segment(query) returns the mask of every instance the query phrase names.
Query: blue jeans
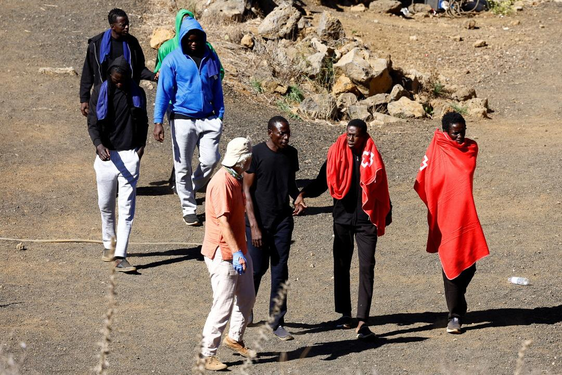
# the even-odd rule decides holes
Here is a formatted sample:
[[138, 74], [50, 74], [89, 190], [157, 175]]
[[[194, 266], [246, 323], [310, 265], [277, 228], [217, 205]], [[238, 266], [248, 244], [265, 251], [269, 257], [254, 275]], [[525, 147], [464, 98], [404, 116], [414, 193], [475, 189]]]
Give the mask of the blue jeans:
[[[254, 266], [254, 282], [256, 296], [263, 276], [267, 271], [271, 261], [271, 288], [269, 313], [272, 317], [275, 304], [274, 300], [277, 296], [282, 284], [288, 280], [288, 261], [294, 221], [292, 216], [288, 216], [272, 228], [268, 229], [264, 229], [260, 228], [262, 233], [262, 248], [257, 248], [252, 245], [251, 229], [248, 225], [246, 228], [246, 233], [248, 249]], [[284, 319], [287, 309], [287, 297], [286, 295], [284, 301], [280, 307], [279, 313], [274, 316], [271, 326], [274, 330], [280, 325], [284, 325]]]

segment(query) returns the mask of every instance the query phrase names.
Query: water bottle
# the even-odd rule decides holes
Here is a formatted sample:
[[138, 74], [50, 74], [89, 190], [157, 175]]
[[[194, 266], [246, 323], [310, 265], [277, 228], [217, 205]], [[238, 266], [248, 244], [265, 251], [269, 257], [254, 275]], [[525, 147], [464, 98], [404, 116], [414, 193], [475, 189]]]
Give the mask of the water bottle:
[[525, 285], [530, 285], [529, 279], [522, 277], [509, 277], [508, 280], [510, 282], [513, 284], [522, 285], [527, 286]]

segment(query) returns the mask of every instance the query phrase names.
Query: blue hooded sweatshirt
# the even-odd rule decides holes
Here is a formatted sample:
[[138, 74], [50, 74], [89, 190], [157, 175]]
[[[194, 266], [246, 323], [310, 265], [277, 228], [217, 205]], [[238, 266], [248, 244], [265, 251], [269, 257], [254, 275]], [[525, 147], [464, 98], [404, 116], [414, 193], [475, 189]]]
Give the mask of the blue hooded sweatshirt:
[[197, 119], [215, 116], [222, 118], [224, 114], [224, 107], [223, 94], [220, 73], [220, 63], [216, 54], [206, 44], [206, 35], [199, 22], [192, 18], [186, 18], [182, 24], [180, 32], [180, 40], [184, 39], [190, 31], [196, 29], [201, 31], [205, 36], [205, 51], [199, 69], [190, 56], [184, 54], [182, 44], [164, 59], [160, 72], [154, 110], [154, 123], [162, 123], [165, 114], [170, 102], [172, 106], [172, 112]]

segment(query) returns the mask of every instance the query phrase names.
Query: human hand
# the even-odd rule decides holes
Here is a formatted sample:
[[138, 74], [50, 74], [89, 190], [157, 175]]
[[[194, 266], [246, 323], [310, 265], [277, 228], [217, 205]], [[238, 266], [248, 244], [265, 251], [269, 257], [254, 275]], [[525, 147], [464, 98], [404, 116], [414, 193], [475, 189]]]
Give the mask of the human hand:
[[89, 103], [87, 102], [82, 102], [80, 105], [80, 110], [83, 116], [87, 116], [89, 112]]
[[141, 159], [144, 154], [145, 146], [141, 146], [143, 147], [138, 147], [140, 148], [136, 151], [140, 161], [140, 159]]
[[109, 161], [110, 159], [110, 152], [103, 144], [99, 144], [96, 148], [97, 149], [97, 153], [99, 157], [102, 161]]
[[251, 233], [252, 241], [252, 245], [257, 248], [261, 248], [262, 246], [262, 234], [259, 228], [260, 227], [254, 226], [256, 227], [251, 227]]
[[153, 133], [154, 139], [159, 142], [163, 142], [164, 140], [164, 131], [163, 127], [161, 123], [155, 123], [155, 125]]
[[240, 250], [233, 254], [233, 267], [238, 274], [241, 275], [246, 272], [246, 267], [247, 261], [243, 254], [244, 253]]
[[304, 203], [304, 201], [301, 201], [303, 202], [295, 203], [293, 212], [293, 216], [297, 216], [301, 214], [307, 207]]

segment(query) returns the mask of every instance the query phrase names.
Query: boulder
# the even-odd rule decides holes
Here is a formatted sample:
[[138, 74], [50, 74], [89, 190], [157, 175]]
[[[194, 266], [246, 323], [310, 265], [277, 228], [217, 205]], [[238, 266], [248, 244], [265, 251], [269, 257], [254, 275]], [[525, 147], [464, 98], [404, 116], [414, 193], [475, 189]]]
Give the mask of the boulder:
[[440, 118], [447, 113], [451, 112], [455, 112], [453, 106], [450, 101], [444, 99], [436, 98], [437, 99], [432, 99], [430, 102], [430, 106], [433, 110], [433, 118]]
[[371, 113], [369, 111], [367, 105], [356, 104], [352, 105], [347, 108], [347, 114], [349, 117], [349, 119], [360, 119], [366, 122], [370, 121], [371, 117]]
[[204, 13], [204, 17], [211, 17], [215, 19], [218, 17], [227, 18], [237, 21], [242, 21], [245, 13], [248, 8], [248, 0], [215, 0], [205, 9]]
[[425, 111], [423, 107], [420, 103], [411, 100], [406, 97], [402, 97], [397, 101], [389, 103], [387, 107], [388, 111], [391, 116], [402, 118], [421, 118], [425, 117]]
[[462, 103], [462, 106], [466, 108], [469, 116], [477, 118], [488, 118], [488, 100], [484, 98], [472, 98]]
[[161, 44], [175, 36], [174, 30], [173, 29], [165, 28], [156, 28], [158, 29], [154, 29], [150, 39], [150, 47], [157, 50], [161, 45]]
[[476, 93], [474, 88], [470, 88], [465, 86], [458, 86], [454, 85], [449, 88], [449, 90], [451, 93], [451, 97], [453, 100], [460, 101], [465, 101], [474, 98], [476, 98]]
[[318, 36], [324, 41], [339, 40], [345, 38], [345, 32], [340, 20], [332, 16], [330, 12], [324, 11], [322, 14], [318, 24], [317, 31]]
[[263, 37], [267, 39], [288, 39], [295, 40], [298, 34], [298, 22], [302, 16], [298, 9], [295, 8], [289, 4], [284, 3], [267, 15], [258, 28], [258, 33]]
[[400, 10], [404, 7], [400, 1], [392, 0], [374, 0], [369, 5], [369, 10], [379, 13], [400, 14]]
[[393, 84], [392, 78], [389, 71], [389, 63], [387, 59], [378, 58], [369, 60], [369, 63], [371, 67], [371, 78], [369, 82], [369, 96], [371, 96], [380, 93], [386, 93], [392, 88]]
[[388, 94], [375, 94], [377, 95], [371, 96], [361, 101], [360, 100], [360, 104], [365, 105], [368, 107], [369, 112], [373, 113], [377, 112], [386, 111], [386, 109], [388, 101]]
[[240, 44], [245, 47], [250, 49], [254, 47], [254, 41], [252, 35], [249, 34], [245, 34], [242, 38]]
[[352, 5], [349, 9], [350, 12], [363, 12], [367, 10], [367, 9], [364, 4], [360, 3], [360, 4], [353, 6]]
[[329, 94], [317, 94], [306, 98], [300, 103], [299, 107], [299, 111], [303, 114], [311, 118], [324, 119], [329, 120], [334, 118], [337, 113], [337, 107], [335, 99]]
[[362, 84], [367, 83], [370, 79], [372, 77], [371, 66], [362, 56], [360, 51], [358, 48], [354, 48], [349, 52], [342, 56], [338, 62], [333, 65], [335, 73], [344, 74], [354, 82]]
[[399, 84], [396, 84], [392, 89], [391, 93], [388, 97], [388, 102], [391, 102], [399, 100], [400, 98], [405, 96], [406, 97], [410, 97], [409, 91], [405, 90], [403, 86]]
[[344, 93], [340, 95], [339, 95], [336, 102], [337, 108], [341, 111], [345, 109], [345, 110], [349, 107], [356, 104], [358, 101], [357, 97], [354, 94], [350, 93]]
[[354, 97], [360, 93], [360, 92], [356, 85], [345, 75], [340, 75], [332, 87], [332, 93], [335, 97], [343, 93], [351, 93]]
[[372, 121], [368, 124], [371, 126], [377, 126], [394, 123], [404, 122], [404, 120], [403, 119], [384, 114], [375, 112], [376, 113], [372, 113]]
[[478, 41], [474, 42], [473, 47], [476, 48], [486, 47], [487, 46], [487, 42], [484, 40], [476, 40]]

